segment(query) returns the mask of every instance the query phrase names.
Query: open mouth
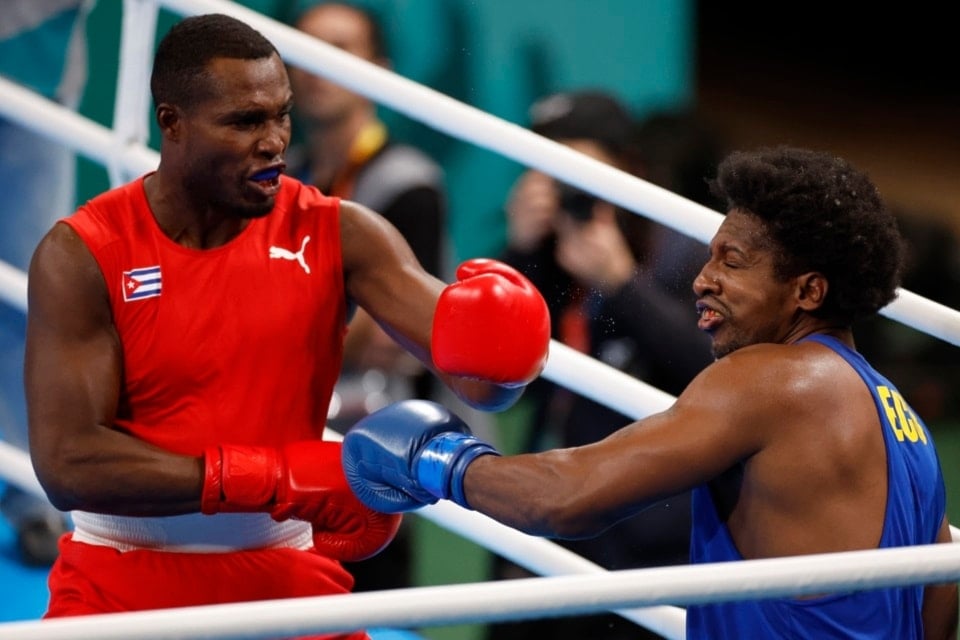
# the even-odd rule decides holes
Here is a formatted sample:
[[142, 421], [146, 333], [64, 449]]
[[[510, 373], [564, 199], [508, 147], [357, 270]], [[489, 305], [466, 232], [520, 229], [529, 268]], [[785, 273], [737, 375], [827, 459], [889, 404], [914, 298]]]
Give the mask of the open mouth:
[[698, 328], [708, 332], [714, 330], [717, 326], [723, 320], [723, 316], [716, 310], [704, 304], [697, 303], [698, 323]]
[[257, 184], [262, 189], [269, 192], [279, 188], [280, 176], [282, 173], [282, 167], [273, 167], [259, 171], [248, 179]]

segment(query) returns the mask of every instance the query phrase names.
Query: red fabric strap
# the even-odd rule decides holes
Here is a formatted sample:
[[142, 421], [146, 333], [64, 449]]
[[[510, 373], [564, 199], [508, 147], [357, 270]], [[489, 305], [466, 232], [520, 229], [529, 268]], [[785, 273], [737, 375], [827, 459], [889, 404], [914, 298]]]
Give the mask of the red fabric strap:
[[275, 449], [266, 447], [222, 445], [210, 447], [205, 451], [205, 476], [201, 499], [201, 511], [207, 515], [225, 511], [239, 512], [268, 511], [274, 500], [278, 484], [282, 471], [278, 453]]
[[211, 516], [219, 511], [219, 505], [222, 499], [222, 470], [223, 462], [219, 445], [206, 448], [204, 452], [204, 480], [201, 498], [201, 512]]

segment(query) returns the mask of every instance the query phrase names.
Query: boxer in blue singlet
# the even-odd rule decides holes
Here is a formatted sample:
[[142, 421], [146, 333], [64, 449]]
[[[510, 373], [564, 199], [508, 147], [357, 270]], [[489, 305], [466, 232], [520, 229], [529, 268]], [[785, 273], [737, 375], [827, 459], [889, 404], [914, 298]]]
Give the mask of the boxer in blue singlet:
[[[694, 282], [700, 328], [710, 334], [715, 361], [701, 372], [666, 411], [631, 423], [595, 445], [504, 458], [471, 435], [465, 424], [441, 407], [401, 402], [355, 425], [344, 444], [344, 469], [354, 491], [369, 506], [384, 511], [401, 511], [445, 497], [529, 533], [558, 537], [591, 536], [664, 497], [694, 488], [691, 560], [696, 563], [755, 559], [950, 542], [943, 478], [931, 434], [900, 393], [855, 351], [853, 323], [877, 312], [896, 296], [904, 250], [896, 224], [869, 178], [843, 160], [824, 153], [782, 147], [733, 154], [721, 163], [712, 186], [729, 211], [711, 242], [707, 261]], [[956, 583], [692, 606], [688, 610], [688, 639], [766, 638], [927, 639], [956, 637], [958, 604]]]

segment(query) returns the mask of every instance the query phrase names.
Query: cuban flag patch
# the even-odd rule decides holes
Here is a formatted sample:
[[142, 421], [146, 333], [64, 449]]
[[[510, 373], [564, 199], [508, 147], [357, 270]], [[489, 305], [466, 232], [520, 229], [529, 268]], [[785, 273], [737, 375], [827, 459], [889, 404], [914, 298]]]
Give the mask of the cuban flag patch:
[[122, 283], [124, 300], [128, 302], [147, 298], [161, 296], [161, 270], [159, 265], [156, 266], [146, 267], [123, 272]]

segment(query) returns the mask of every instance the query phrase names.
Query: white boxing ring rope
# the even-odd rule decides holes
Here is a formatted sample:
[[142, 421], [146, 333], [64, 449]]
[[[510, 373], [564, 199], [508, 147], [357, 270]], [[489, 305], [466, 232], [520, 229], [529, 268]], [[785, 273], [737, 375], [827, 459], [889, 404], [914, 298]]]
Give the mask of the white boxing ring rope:
[[414, 628], [471, 622], [488, 622], [538, 616], [549, 617], [601, 612], [613, 608], [673, 602], [687, 604], [845, 591], [955, 580], [960, 573], [960, 545], [928, 545], [916, 547], [813, 555], [760, 560], [620, 571], [601, 575], [531, 578], [482, 583], [396, 590], [129, 613], [119, 613], [0, 625], [0, 640], [118, 640], [133, 637], [143, 640], [198, 638], [270, 638], [276, 634], [317, 633], [353, 630], [360, 619], [366, 627]]
[[[260, 31], [273, 42], [287, 61], [330, 79], [439, 131], [498, 153], [599, 195], [607, 200], [708, 244], [723, 217], [719, 213], [533, 133], [529, 130], [493, 116], [310, 37], [304, 33], [226, 0], [155, 0], [158, 4], [184, 15], [218, 12], [235, 15]], [[960, 347], [960, 312], [901, 289], [900, 296], [881, 311], [885, 315]]]
[[[811, 555], [780, 565], [775, 561], [750, 561], [723, 565], [718, 576], [739, 576], [728, 587], [704, 578], [709, 565], [608, 573], [552, 543], [520, 534], [480, 515], [440, 503], [417, 512], [541, 574], [600, 573], [576, 578], [541, 578], [523, 595], [526, 579], [493, 585], [429, 588], [277, 603], [245, 604], [228, 616], [231, 621], [246, 620], [229, 632], [255, 638], [289, 627], [269, 626], [270, 609], [280, 606], [302, 609], [305, 622], [298, 630], [320, 631], [349, 628], [359, 618], [364, 626], [387, 625], [399, 627], [551, 615], [560, 615], [630, 607], [795, 594], [870, 586], [960, 579], [960, 563], [955, 562], [957, 546], [828, 554], [820, 564]], [[287, 61], [327, 77], [434, 128], [542, 170], [702, 241], [710, 239], [722, 216], [717, 213], [643, 181], [363, 61], [240, 6], [218, 0], [125, 0], [123, 47], [114, 129], [107, 129], [0, 78], [0, 113], [109, 167], [113, 182], [156, 168], [158, 155], [146, 146], [144, 102], [148, 59], [158, 4], [184, 15], [218, 12], [236, 15], [272, 39]], [[667, 408], [673, 397], [553, 341], [544, 376], [635, 418]], [[220, 606], [178, 611], [109, 615], [106, 620], [54, 621], [0, 625], [0, 638], [107, 638], [126, 621], [152, 615], [150, 625], [177, 625], [177, 635], [145, 636], [146, 625], [137, 622], [137, 637], [225, 637], [209, 633], [226, 622]], [[898, 298], [880, 313], [960, 346], [960, 313], [902, 289]], [[617, 611], [672, 639], [683, 637], [682, 620], [677, 625], [676, 606]], [[34, 492], [40, 489], [26, 455], [0, 442], [0, 474]], [[26, 275], [0, 261], [0, 298], [16, 307], [26, 309]], [[90, 624], [94, 635], [55, 635], [68, 629], [61, 623]], [[433, 612], [414, 609], [411, 595], [428, 590]], [[685, 572], [695, 584], [670, 590], [675, 571], [678, 584]], [[468, 607], [488, 589], [492, 599], [477, 610]], [[894, 550], [908, 557], [903, 566], [885, 562]], [[188, 632], [182, 628], [187, 616], [197, 616]], [[356, 610], [344, 605], [351, 598], [361, 599]], [[258, 616], [258, 623], [242, 617], [241, 610]], [[843, 564], [849, 554], [852, 567], [832, 573]], [[960, 530], [952, 529], [955, 542], [960, 539]], [[448, 611], [463, 606], [462, 615]], [[565, 595], [549, 595], [555, 587]], [[387, 618], [372, 617], [381, 610]], [[497, 594], [512, 594], [498, 601]]]

